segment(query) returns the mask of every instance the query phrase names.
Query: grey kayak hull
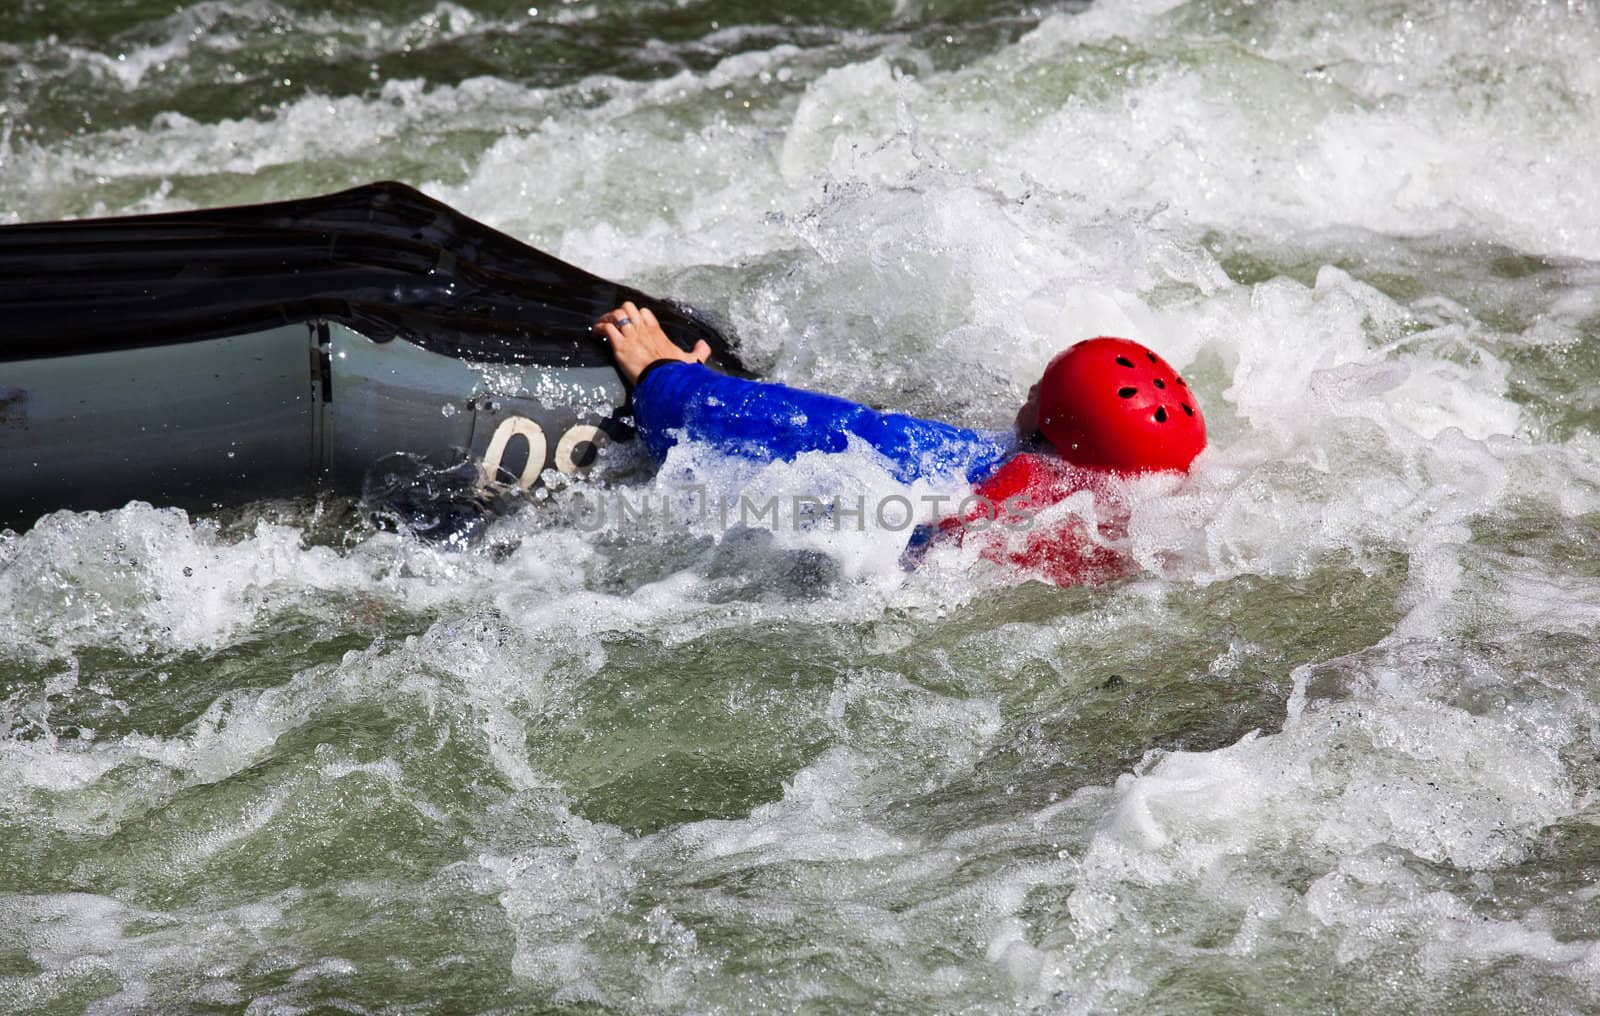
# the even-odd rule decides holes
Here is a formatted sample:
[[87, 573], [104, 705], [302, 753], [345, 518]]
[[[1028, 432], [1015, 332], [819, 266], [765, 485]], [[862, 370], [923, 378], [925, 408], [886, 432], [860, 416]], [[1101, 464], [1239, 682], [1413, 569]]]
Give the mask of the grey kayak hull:
[[599, 446], [632, 436], [624, 421], [628, 394], [590, 330], [595, 318], [628, 299], [653, 306], [667, 335], [686, 350], [703, 339], [720, 369], [743, 372], [725, 337], [691, 310], [601, 278], [485, 226], [402, 184], [376, 183], [329, 195], [261, 205], [0, 227], [0, 527], [25, 527], [50, 511], [112, 509], [133, 500], [205, 510], [261, 498], [361, 492], [368, 469], [392, 454], [484, 460], [484, 476], [531, 488], [548, 468], [570, 473], [594, 467]]
[[487, 465], [484, 472], [527, 488], [537, 484], [544, 469], [574, 474], [594, 467], [600, 446], [632, 435], [616, 415], [627, 394], [612, 368], [477, 363], [427, 350], [401, 338], [377, 343], [344, 325], [316, 321], [285, 325], [252, 334], [0, 363], [0, 526], [23, 528], [50, 510], [110, 510], [133, 500], [205, 510], [261, 498], [306, 496], [319, 491], [357, 493], [371, 464], [396, 450], [425, 455], [462, 449]]

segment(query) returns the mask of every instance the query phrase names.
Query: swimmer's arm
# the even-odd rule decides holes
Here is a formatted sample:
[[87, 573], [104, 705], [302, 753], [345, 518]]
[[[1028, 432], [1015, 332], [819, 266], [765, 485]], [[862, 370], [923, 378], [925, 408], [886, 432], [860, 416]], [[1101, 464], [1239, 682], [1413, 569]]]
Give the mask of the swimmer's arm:
[[646, 446], [659, 460], [681, 435], [727, 454], [761, 461], [788, 460], [806, 451], [842, 452], [853, 435], [888, 458], [893, 473], [903, 481], [959, 476], [969, 480], [981, 479], [997, 468], [1011, 450], [1006, 439], [931, 420], [877, 411], [845, 399], [771, 383], [751, 381], [718, 374], [699, 364], [665, 359], [646, 366], [634, 391], [634, 418]]
[[680, 434], [729, 454], [764, 461], [787, 460], [807, 451], [839, 452], [846, 449], [852, 434], [888, 457], [895, 475], [904, 481], [960, 475], [973, 481], [991, 473], [1010, 451], [1009, 441], [936, 421], [879, 412], [847, 400], [775, 384], [747, 381], [714, 373], [703, 366], [710, 349], [702, 340], [691, 353], [681, 350], [665, 335], [651, 311], [628, 302], [596, 321], [595, 330], [605, 337], [622, 378], [634, 387], [635, 420], [648, 448], [659, 460]]

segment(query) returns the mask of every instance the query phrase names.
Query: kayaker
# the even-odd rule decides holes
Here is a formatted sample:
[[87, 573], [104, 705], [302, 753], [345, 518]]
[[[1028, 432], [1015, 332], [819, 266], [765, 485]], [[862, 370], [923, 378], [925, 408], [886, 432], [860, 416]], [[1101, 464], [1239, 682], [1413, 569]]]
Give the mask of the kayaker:
[[[1131, 340], [1103, 337], [1076, 343], [1052, 359], [1017, 415], [1014, 434], [986, 433], [932, 420], [880, 411], [834, 396], [718, 374], [704, 365], [710, 350], [703, 341], [687, 352], [668, 339], [651, 310], [627, 302], [599, 318], [593, 328], [609, 346], [619, 373], [632, 389], [635, 425], [647, 447], [659, 461], [681, 436], [731, 455], [761, 461], [788, 460], [807, 451], [843, 452], [853, 437], [880, 452], [899, 481], [963, 479], [972, 485], [990, 519], [1034, 513], [1082, 489], [1105, 489], [1107, 477], [1167, 470], [1185, 471], [1206, 444], [1203, 416], [1184, 379], [1154, 352]], [[1064, 585], [1126, 575], [1131, 562], [1115, 548], [1121, 523], [1113, 517], [1099, 520], [1099, 539], [1069, 526], [992, 538], [982, 553]], [[921, 538], [957, 538], [973, 526], [969, 516], [947, 518]]]

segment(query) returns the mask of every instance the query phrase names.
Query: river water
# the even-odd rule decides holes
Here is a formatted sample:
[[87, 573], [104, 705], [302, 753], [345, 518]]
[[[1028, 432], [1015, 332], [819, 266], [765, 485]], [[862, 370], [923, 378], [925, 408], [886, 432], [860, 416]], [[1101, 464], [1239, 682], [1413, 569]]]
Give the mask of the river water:
[[[451, 553], [371, 528], [345, 502], [271, 503], [199, 517], [148, 505], [54, 517], [0, 539], [0, 1004], [5, 1012], [1586, 1012], [1600, 1004], [1600, 175], [1600, 10], [1576, 3], [1154, 0], [1021, 7], [989, 0], [806, 0], [768, 10], [741, 0], [116, 0], [9, 0], [0, 11], [0, 221], [124, 213], [293, 197], [393, 177], [595, 272], [695, 302], [728, 323], [752, 365], [780, 380], [972, 425], [1003, 426], [1050, 352], [1088, 334], [1132, 334], [1183, 369], [1206, 409], [1213, 444], [1187, 482], [1147, 481], [1129, 493], [1136, 578], [1083, 590], [1023, 583], [955, 549], [906, 574], [892, 530], [685, 533], [645, 520], [575, 528], [558, 504], [498, 521], [476, 548]], [[755, 491], [900, 489], [865, 454], [741, 472]], [[725, 467], [686, 454], [641, 488]]]

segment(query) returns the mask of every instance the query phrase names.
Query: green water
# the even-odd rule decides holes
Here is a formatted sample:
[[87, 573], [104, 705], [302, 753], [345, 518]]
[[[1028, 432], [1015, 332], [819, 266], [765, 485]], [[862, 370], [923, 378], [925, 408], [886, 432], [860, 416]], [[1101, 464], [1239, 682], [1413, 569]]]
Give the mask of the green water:
[[[1596, 811], [1600, 586], [1600, 195], [1594, 180], [1600, 24], [1586, 4], [1136, 2], [1025, 7], [996, 3], [570, 3], [18, 2], [0, 9], [0, 221], [123, 213], [304, 195], [377, 178], [399, 178], [592, 271], [693, 300], [728, 322], [748, 360], [779, 380], [978, 426], [1003, 426], [1050, 353], [1085, 334], [1135, 334], [1180, 366], [1206, 411], [1212, 446], [1187, 482], [1132, 491], [1131, 580], [1057, 590], [951, 549], [909, 574], [896, 564], [904, 533], [681, 532], [644, 523], [580, 533], [552, 506], [496, 522], [481, 547], [451, 554], [375, 530], [347, 503], [253, 505], [204, 518], [149, 506], [51, 517], [0, 544], [0, 1012], [323, 1012], [1588, 1012], [1600, 1005]], [[903, 490], [862, 455], [740, 472], [691, 454], [633, 489], [662, 494], [685, 472], [767, 493]]]

